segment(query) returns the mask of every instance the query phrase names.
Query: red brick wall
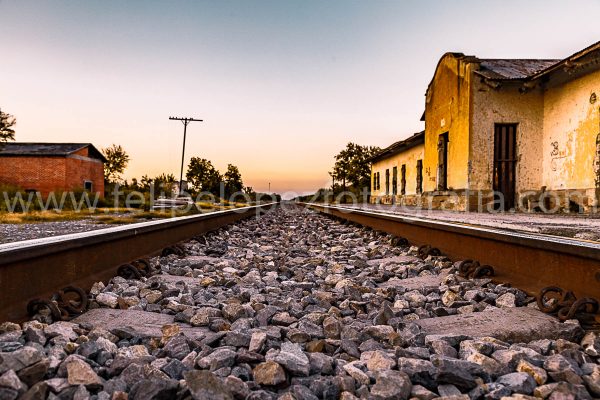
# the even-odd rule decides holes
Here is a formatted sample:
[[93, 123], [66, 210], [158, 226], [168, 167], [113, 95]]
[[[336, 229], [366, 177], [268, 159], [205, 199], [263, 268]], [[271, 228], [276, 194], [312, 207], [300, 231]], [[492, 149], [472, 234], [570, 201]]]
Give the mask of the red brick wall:
[[66, 162], [66, 187], [70, 190], [82, 189], [86, 179], [93, 182], [92, 192], [94, 193], [99, 192], [102, 196], [104, 192], [104, 175], [102, 162], [94, 160], [95, 161], [83, 160], [73, 157], [67, 157]]
[[55, 157], [0, 157], [0, 184], [14, 185], [26, 190], [31, 189], [41, 192], [44, 197], [51, 191], [59, 192], [79, 189], [83, 187], [84, 180], [89, 180], [93, 182], [93, 192], [99, 192], [102, 197], [104, 191], [103, 170], [103, 163], [88, 161], [75, 158]]

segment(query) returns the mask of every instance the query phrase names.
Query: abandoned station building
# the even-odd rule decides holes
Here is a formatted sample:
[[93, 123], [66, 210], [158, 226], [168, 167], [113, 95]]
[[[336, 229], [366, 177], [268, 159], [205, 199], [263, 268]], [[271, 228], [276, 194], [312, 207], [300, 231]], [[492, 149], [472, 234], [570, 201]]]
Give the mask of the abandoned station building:
[[5, 143], [0, 146], [0, 185], [10, 185], [29, 192], [40, 192], [42, 196], [46, 196], [51, 192], [59, 192], [84, 190], [104, 196], [104, 173], [103, 166], [106, 160], [102, 153], [89, 143], [23, 143]]
[[565, 211], [589, 211], [600, 203], [600, 42], [561, 60], [515, 59], [482, 59], [457, 53], [446, 53], [440, 60], [426, 92], [424, 115], [425, 130], [390, 146], [372, 158], [372, 202], [432, 205], [432, 207], [459, 210], [476, 210], [494, 203], [506, 211], [518, 205], [521, 210], [550, 209]]

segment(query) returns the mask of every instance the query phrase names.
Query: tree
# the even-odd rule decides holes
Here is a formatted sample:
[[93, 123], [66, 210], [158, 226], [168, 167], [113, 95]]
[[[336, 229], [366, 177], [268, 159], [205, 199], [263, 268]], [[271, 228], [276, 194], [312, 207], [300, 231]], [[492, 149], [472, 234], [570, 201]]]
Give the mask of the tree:
[[130, 184], [129, 188], [136, 191], [140, 189], [139, 183], [137, 179], [138, 178], [133, 177], [131, 180], [131, 186]]
[[223, 177], [225, 188], [225, 193], [228, 197], [235, 193], [238, 193], [242, 191], [243, 187], [242, 177], [241, 174], [236, 166], [228, 163], [228, 167]]
[[152, 181], [154, 182], [155, 191], [172, 192], [176, 181], [174, 175], [170, 174], [162, 173], [154, 178]]
[[127, 166], [130, 159], [129, 155], [126, 152], [120, 145], [113, 144], [107, 148], [101, 150], [107, 161], [104, 164], [104, 177], [107, 182], [117, 182]]
[[381, 150], [378, 147], [357, 145], [351, 142], [346, 145], [346, 148], [339, 152], [335, 157], [335, 163], [331, 172], [329, 173], [335, 181], [341, 182], [342, 190], [346, 192], [348, 183], [357, 192], [366, 187], [370, 187], [371, 172], [369, 159]]
[[16, 123], [15, 117], [7, 113], [5, 113], [0, 110], [0, 147], [4, 143], [15, 140], [15, 132], [12, 128]]
[[370, 187], [371, 173], [370, 163], [369, 159], [379, 152], [380, 148], [372, 146], [365, 146], [355, 145], [350, 151], [349, 174], [348, 178], [353, 187], [360, 190]]
[[141, 187], [144, 191], [148, 191], [154, 180], [146, 175], [143, 175], [140, 181]]
[[198, 191], [210, 192], [215, 195], [218, 195], [219, 189], [219, 185], [221, 181], [221, 174], [217, 171], [209, 160], [196, 157], [191, 157], [186, 174], [186, 178], [191, 186]]

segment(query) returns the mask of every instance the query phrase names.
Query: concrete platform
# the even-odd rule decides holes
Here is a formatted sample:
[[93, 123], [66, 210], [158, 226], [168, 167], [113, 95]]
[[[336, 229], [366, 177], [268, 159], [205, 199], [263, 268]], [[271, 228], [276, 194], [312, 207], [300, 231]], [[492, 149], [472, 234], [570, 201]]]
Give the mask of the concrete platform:
[[496, 308], [474, 313], [418, 320], [414, 321], [422, 328], [426, 335], [446, 335], [457, 334], [475, 337], [493, 337], [506, 342], [513, 343], [528, 342], [540, 339], [564, 339], [572, 341], [578, 341], [582, 333], [581, 329], [578, 325], [560, 322], [555, 318], [532, 308], [524, 307], [503, 309]]
[[159, 274], [151, 276], [148, 280], [148, 282], [153, 283], [151, 282], [168, 283], [174, 284], [178, 282], [183, 282], [189, 286], [200, 286], [201, 279], [193, 277], [180, 276], [165, 274]]
[[392, 278], [387, 281], [377, 285], [382, 288], [393, 287], [400, 288], [404, 288], [408, 291], [413, 290], [430, 290], [437, 289], [441, 284], [443, 279], [443, 275], [433, 275], [429, 276], [425, 276], [404, 279]]
[[158, 338], [162, 337], [162, 333], [161, 328], [167, 324], [177, 324], [185, 336], [195, 340], [201, 340], [210, 332], [207, 328], [197, 327], [192, 327], [187, 324], [174, 322], [174, 316], [164, 314], [133, 310], [120, 310], [100, 308], [91, 310], [72, 320], [71, 322], [79, 324], [88, 324], [94, 327], [102, 328], [109, 331], [116, 329], [126, 330], [131, 332], [140, 337], [154, 337]]
[[[415, 321], [423, 330], [426, 335], [464, 335], [474, 337], [492, 337], [511, 343], [528, 342], [544, 338], [555, 339], [561, 338], [572, 341], [578, 341], [583, 331], [576, 325], [560, 323], [553, 317], [527, 307], [508, 309], [495, 309], [475, 313], [425, 319]], [[162, 326], [175, 323], [172, 315], [131, 310], [93, 309], [71, 321], [80, 324], [86, 324], [111, 331], [115, 329], [126, 330], [137, 336], [144, 337], [162, 337]], [[195, 340], [201, 340], [212, 333], [205, 327], [195, 327], [182, 323], [177, 323], [184, 335]]]
[[600, 241], [600, 215], [556, 214], [524, 213], [491, 213], [463, 212], [439, 210], [425, 210], [410, 206], [361, 204], [356, 206], [348, 205], [343, 205], [344, 207], [361, 209], [399, 215], [423, 218], [440, 221], [457, 223], [501, 229], [512, 231], [553, 235], [593, 241]]
[[411, 264], [417, 262], [421, 262], [422, 260], [416, 256], [402, 255], [398, 255], [400, 256], [389, 257], [378, 259], [372, 259], [366, 261], [369, 266], [380, 266], [384, 267], [390, 265], [398, 265]]

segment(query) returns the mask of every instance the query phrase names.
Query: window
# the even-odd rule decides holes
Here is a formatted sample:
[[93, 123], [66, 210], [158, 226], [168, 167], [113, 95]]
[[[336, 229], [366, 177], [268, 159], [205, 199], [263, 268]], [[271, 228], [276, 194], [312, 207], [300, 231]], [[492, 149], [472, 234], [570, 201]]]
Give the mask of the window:
[[423, 179], [422, 177], [423, 167], [422, 160], [417, 160], [416, 175], [416, 193], [418, 194], [422, 193], [422, 183]]
[[377, 173], [374, 172], [373, 174], [372, 191], [378, 190], [377, 189]]
[[393, 167], [392, 178], [392, 193], [393, 195], [397, 195], [398, 189], [398, 181], [397, 183], [398, 174], [397, 167], [395, 166]]
[[377, 190], [380, 190], [380, 172], [377, 172]]
[[404, 163], [401, 168], [401, 194], [404, 195], [406, 194], [406, 166]]
[[448, 163], [447, 159], [448, 153], [448, 132], [447, 132], [440, 135], [439, 134], [437, 150], [438, 148], [438, 160], [437, 189], [441, 191], [447, 190], [447, 171]]
[[386, 169], [386, 173], [385, 180], [386, 178], [385, 185], [385, 189], [386, 195], [389, 195], [390, 183], [390, 176], [389, 169]]
[[84, 190], [88, 191], [92, 191], [93, 185], [92, 181], [86, 180], [84, 180]]

